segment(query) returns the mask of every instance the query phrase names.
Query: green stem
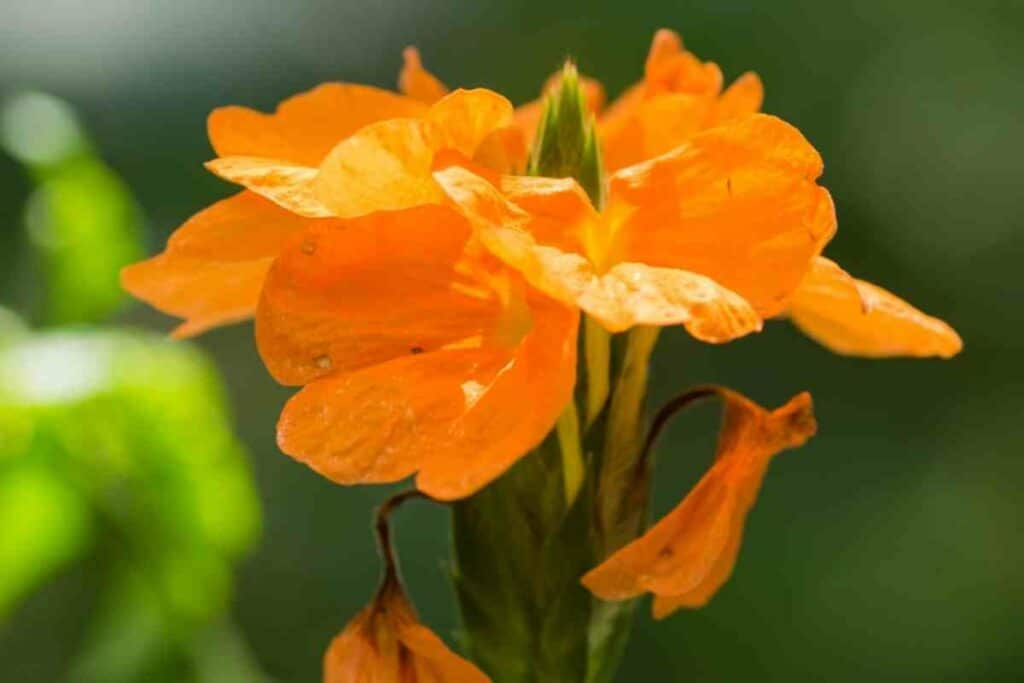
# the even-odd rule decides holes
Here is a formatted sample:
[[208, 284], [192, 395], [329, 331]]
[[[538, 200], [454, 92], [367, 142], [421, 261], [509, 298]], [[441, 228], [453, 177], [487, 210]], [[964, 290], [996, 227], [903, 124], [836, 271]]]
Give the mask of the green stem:
[[[613, 550], [638, 535], [647, 517], [647, 469], [636, 465], [643, 438], [643, 413], [647, 387], [647, 364], [658, 333], [656, 329], [639, 329], [615, 339], [597, 322], [584, 315], [576, 397], [565, 410], [547, 440], [485, 489], [453, 505], [454, 581], [461, 613], [466, 647], [472, 659], [498, 683], [606, 683], [612, 680], [625, 645], [633, 615], [634, 601], [602, 602], [585, 590], [579, 579]], [[594, 121], [586, 105], [574, 66], [565, 66], [561, 87], [549, 96], [530, 157], [528, 174], [576, 178], [598, 210], [602, 208], [605, 183]]]
[[575, 401], [571, 401], [560, 417], [556, 425], [556, 430], [561, 457], [566, 508], [572, 507], [584, 480], [585, 468], [580, 439], [580, 431], [578, 415]]
[[589, 428], [598, 417], [608, 398], [610, 388], [609, 379], [611, 352], [611, 336], [602, 325], [589, 316], [584, 316], [583, 321], [584, 361], [585, 359], [587, 384], [586, 399], [585, 428]]
[[[649, 361], [661, 328], [651, 327], [637, 327], [626, 335], [626, 347], [608, 410], [602, 459], [597, 484], [597, 520], [603, 544], [599, 557], [605, 557], [636, 536], [646, 514], [646, 486], [637, 486], [635, 466], [641, 452], [644, 436], [643, 424], [649, 371]], [[639, 510], [635, 496], [643, 493], [643, 509]]]

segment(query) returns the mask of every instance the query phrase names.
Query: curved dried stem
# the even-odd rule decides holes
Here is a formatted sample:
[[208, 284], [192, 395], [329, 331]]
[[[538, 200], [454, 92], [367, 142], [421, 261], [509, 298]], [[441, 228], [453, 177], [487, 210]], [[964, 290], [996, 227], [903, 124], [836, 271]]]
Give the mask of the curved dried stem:
[[669, 400], [659, 409], [652, 422], [639, 457], [638, 465], [642, 467], [648, 462], [652, 449], [658, 438], [669, 422], [674, 416], [697, 401], [720, 394], [718, 387], [710, 385], [703, 385], [676, 396]]
[[415, 498], [421, 498], [435, 502], [439, 502], [415, 488], [397, 493], [386, 500], [376, 509], [374, 524], [378, 548], [384, 567], [380, 589], [382, 591], [400, 582], [399, 572], [396, 555], [391, 539], [390, 520], [392, 513], [405, 502]]

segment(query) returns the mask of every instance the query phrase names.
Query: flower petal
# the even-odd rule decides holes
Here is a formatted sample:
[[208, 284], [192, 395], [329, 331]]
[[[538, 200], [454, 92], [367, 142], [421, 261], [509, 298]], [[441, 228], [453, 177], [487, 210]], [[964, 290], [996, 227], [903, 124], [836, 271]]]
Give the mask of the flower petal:
[[414, 206], [441, 202], [443, 195], [430, 175], [436, 153], [448, 151], [472, 160], [481, 145], [492, 140], [486, 151], [490, 157], [496, 154], [495, 145], [503, 151], [504, 140], [491, 138], [497, 131], [511, 124], [511, 106], [506, 99], [490, 91], [478, 90], [456, 90], [432, 105], [423, 119], [392, 119], [367, 126], [335, 147], [323, 162], [313, 184], [315, 196], [338, 217], [352, 217], [376, 211], [392, 211]]
[[341, 484], [378, 483], [398, 481], [416, 472], [426, 460], [460, 444], [445, 442], [444, 438], [470, 409], [462, 384], [486, 386], [509, 360], [509, 355], [494, 349], [467, 349], [411, 355], [350, 372], [335, 373], [307, 385], [286, 404], [278, 423], [277, 440], [281, 450], [331, 480]]
[[219, 157], [241, 156], [282, 159], [296, 165], [317, 166], [331, 149], [340, 141], [366, 125], [383, 119], [420, 116], [427, 109], [421, 102], [373, 87], [338, 83], [327, 83], [283, 101], [273, 114], [265, 114], [245, 107], [231, 106], [214, 110], [208, 120], [208, 131], [211, 142]]
[[527, 147], [523, 133], [517, 126], [511, 125], [494, 130], [481, 141], [472, 159], [473, 163], [495, 172], [502, 173], [520, 173], [525, 166], [527, 155]]
[[192, 217], [172, 235], [164, 252], [148, 260], [126, 267], [122, 272], [122, 283], [126, 290], [160, 310], [187, 319], [174, 333], [177, 337], [192, 336], [212, 327], [248, 318], [253, 314], [266, 273], [273, 259], [291, 236], [314, 222], [291, 213], [250, 192], [244, 192], [216, 203]]
[[624, 91], [602, 114], [597, 120], [598, 136], [601, 147], [602, 160], [607, 171], [615, 171], [645, 159], [643, 152], [645, 141], [645, 131], [636, 114], [645, 100], [645, 91], [642, 83], [638, 83]]
[[317, 168], [295, 165], [282, 160], [253, 157], [223, 157], [205, 163], [208, 170], [228, 181], [241, 185], [298, 215], [313, 218], [331, 217], [333, 215], [328, 207], [319, 201], [313, 191], [313, 181], [317, 174]]
[[853, 278], [832, 261], [819, 256], [789, 302], [788, 315], [803, 332], [834, 352], [846, 355], [873, 357], [909, 356], [918, 357], [936, 356], [946, 358], [956, 355], [962, 348], [962, 342], [958, 334], [945, 322], [927, 315], [882, 288]]
[[700, 131], [755, 112], [761, 107], [763, 89], [757, 75], [750, 73], [745, 74], [720, 95], [723, 75], [716, 64], [704, 62], [683, 49], [681, 38], [673, 32], [663, 29], [655, 34], [646, 64], [644, 81], [628, 89], [605, 113], [598, 122], [605, 166], [612, 172], [662, 154], [682, 144]]
[[403, 52], [403, 66], [400, 72], [398, 84], [400, 92], [414, 99], [429, 105], [435, 103], [446, 95], [450, 90], [437, 77], [423, 68], [418, 49], [410, 45]]
[[392, 211], [425, 204], [437, 203], [444, 197], [429, 174], [437, 147], [432, 127], [417, 119], [395, 119], [370, 125], [335, 147], [324, 161], [314, 182], [315, 196], [338, 217], [354, 217], [377, 211]]
[[527, 227], [538, 243], [568, 251], [578, 251], [582, 249], [580, 230], [587, 221], [598, 220], [598, 216], [585, 192], [573, 178], [559, 179], [535, 176], [502, 176], [498, 180], [501, 192], [508, 201], [527, 212], [531, 216]]
[[436, 452], [433, 458], [424, 459], [417, 480], [417, 488], [437, 498], [451, 500], [463, 498], [479, 490], [498, 477], [520, 458], [542, 442], [572, 398], [576, 377], [578, 312], [536, 295], [529, 297], [534, 326], [523, 339], [511, 361], [500, 369], [489, 384], [475, 384], [472, 380], [461, 385], [473, 405], [457, 423], [448, 427], [446, 438], [451, 445]]
[[418, 487], [432, 497], [448, 500], [468, 496], [491, 481], [543, 439], [570, 398], [575, 377], [575, 335], [577, 319], [573, 313], [558, 308], [537, 315], [534, 327], [518, 349], [488, 348], [445, 350], [409, 356], [348, 373], [339, 373], [311, 383], [287, 403], [278, 426], [279, 448], [336, 482], [344, 484], [390, 482], [421, 470]]
[[[711, 342], [724, 342], [760, 329], [761, 321], [751, 307], [740, 297], [702, 275], [685, 271], [651, 267], [637, 263], [620, 263], [600, 274], [588, 259], [578, 253], [539, 244], [527, 228], [532, 218], [503, 197], [499, 191], [483, 179], [462, 168], [453, 167], [436, 173], [435, 178], [474, 225], [477, 237], [495, 256], [522, 273], [530, 284], [557, 300], [578, 307], [597, 319], [610, 331], [619, 332], [635, 325], [659, 325], [682, 324], [697, 338]], [[533, 193], [530, 197], [542, 216], [545, 210], [539, 205], [547, 195], [550, 215], [565, 212], [567, 196], [553, 191], [548, 195]], [[529, 184], [519, 183], [517, 189], [521, 190]]]
[[755, 501], [769, 461], [777, 452], [802, 445], [816, 430], [809, 394], [802, 393], [771, 413], [730, 390], [716, 388], [715, 392], [725, 401], [725, 415], [713, 466], [678, 506], [639, 538], [620, 549], [582, 578], [584, 585], [604, 600], [623, 600], [647, 591], [657, 595], [656, 614], [659, 618], [677, 606], [697, 606], [705, 604], [730, 575], [735, 562], [746, 516]]
[[463, 682], [470, 683], [486, 683], [490, 680], [471, 663], [455, 654], [431, 631], [419, 622], [400, 585], [384, 583], [372, 603], [358, 613], [331, 643], [324, 656], [324, 683], [397, 683], [404, 681], [431, 683]]
[[660, 29], [655, 33], [646, 63], [644, 83], [648, 97], [662, 92], [685, 93], [707, 96], [717, 96], [722, 86], [722, 72], [716, 64], [709, 62], [703, 62], [694, 55], [683, 48], [682, 40], [677, 33], [667, 29]]
[[414, 681], [428, 683], [490, 683], [490, 679], [472, 663], [452, 652], [436, 634], [419, 623], [406, 625], [400, 628], [399, 635], [402, 643], [414, 656], [411, 663], [415, 674]]
[[398, 212], [384, 212], [312, 227], [291, 241], [278, 258], [267, 279], [257, 314], [256, 337], [261, 355], [273, 377], [283, 384], [304, 384], [322, 375], [359, 368], [416, 353], [429, 352], [464, 339], [487, 337], [500, 324], [501, 306], [494, 295], [458, 271], [470, 231], [467, 222], [452, 209], [438, 206], [425, 206]]
[[171, 333], [174, 338], [186, 338], [198, 335], [212, 328], [243, 321], [251, 317], [255, 311], [260, 289], [272, 262], [272, 258], [234, 262], [220, 262], [164, 255], [159, 255], [148, 260], [126, 267], [122, 272], [122, 284], [127, 291], [165, 313], [186, 319]]
[[715, 121], [719, 124], [744, 117], [758, 112], [763, 104], [764, 90], [762, 82], [756, 73], [748, 72], [741, 76], [728, 87], [718, 100], [715, 115]]
[[426, 119], [434, 124], [439, 135], [438, 150], [447, 149], [456, 151], [468, 158], [473, 158], [482, 142], [496, 130], [508, 127], [512, 124], [513, 107], [507, 99], [492, 91], [484, 89], [460, 90], [454, 91], [434, 104], [426, 115]]
[[756, 114], [726, 126], [707, 130], [673, 152], [620, 171], [612, 176], [608, 210], [628, 215], [620, 229], [622, 259], [664, 267], [679, 268], [704, 274], [746, 298], [764, 318], [779, 313], [815, 257], [835, 232], [835, 210], [828, 193], [814, 182], [823, 169], [820, 156], [796, 129], [777, 118]]
[[638, 105], [634, 114], [640, 131], [640, 136], [631, 152], [630, 164], [656, 157], [677, 147], [693, 137], [709, 125], [716, 110], [716, 101], [712, 98], [686, 93], [666, 93], [646, 100]]

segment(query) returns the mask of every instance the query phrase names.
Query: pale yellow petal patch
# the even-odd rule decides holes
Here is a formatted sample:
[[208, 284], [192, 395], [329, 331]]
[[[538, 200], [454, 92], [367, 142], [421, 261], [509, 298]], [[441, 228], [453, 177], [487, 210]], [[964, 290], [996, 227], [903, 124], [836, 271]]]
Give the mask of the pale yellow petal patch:
[[425, 204], [438, 203], [444, 196], [429, 174], [438, 145], [433, 127], [418, 119], [394, 119], [367, 126], [334, 148], [324, 161], [312, 182], [315, 197], [339, 217], [355, 217], [376, 211], [397, 210]]
[[945, 322], [925, 314], [889, 292], [875, 285], [853, 278], [832, 261], [819, 256], [789, 302], [788, 315], [803, 332], [834, 352], [846, 355], [870, 357], [952, 357], [962, 349], [962, 341], [956, 331]]
[[310, 218], [320, 218], [333, 216], [331, 210], [317, 198], [313, 190], [313, 182], [317, 175], [317, 168], [292, 164], [282, 160], [253, 157], [223, 157], [205, 163], [207, 169], [224, 179], [243, 186], [296, 214]]
[[496, 130], [511, 126], [513, 122], [513, 107], [507, 99], [492, 91], [484, 89], [463, 90], [459, 89], [445, 96], [432, 106], [426, 116], [426, 120], [434, 124], [435, 133], [438, 137], [435, 143], [437, 150], [448, 149], [456, 151], [471, 159], [475, 156], [480, 145]]

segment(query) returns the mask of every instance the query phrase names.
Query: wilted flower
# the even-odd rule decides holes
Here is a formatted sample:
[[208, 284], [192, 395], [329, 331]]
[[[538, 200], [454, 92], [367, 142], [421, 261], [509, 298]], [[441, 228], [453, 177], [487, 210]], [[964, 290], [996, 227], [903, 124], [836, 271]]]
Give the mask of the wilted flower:
[[397, 561], [391, 546], [388, 518], [393, 510], [411, 495], [407, 493], [390, 498], [378, 511], [377, 524], [378, 542], [384, 565], [382, 581], [370, 605], [361, 610], [332, 641], [325, 653], [323, 663], [323, 683], [487, 683], [490, 679], [471, 663], [451, 651], [437, 635], [420, 623], [405, 593], [398, 575]]
[[799, 394], [782, 407], [770, 412], [729, 389], [713, 387], [695, 391], [683, 397], [683, 402], [708, 395], [718, 395], [724, 402], [724, 417], [714, 464], [679, 505], [640, 537], [619, 550], [582, 578], [584, 585], [604, 600], [622, 600], [650, 591], [655, 597], [653, 612], [660, 619], [678, 608], [703, 606], [726, 581], [733, 570], [739, 550], [746, 516], [755, 501], [770, 459], [781, 450], [802, 445], [817, 430], [808, 393]]
[[352, 619], [342, 632], [332, 641], [323, 659], [324, 683], [483, 683], [491, 680], [471, 663], [449, 650], [437, 635], [418, 622], [414, 612], [399, 584], [393, 582], [381, 587], [373, 602]]

